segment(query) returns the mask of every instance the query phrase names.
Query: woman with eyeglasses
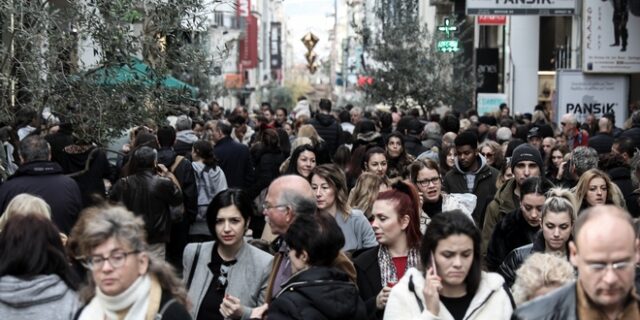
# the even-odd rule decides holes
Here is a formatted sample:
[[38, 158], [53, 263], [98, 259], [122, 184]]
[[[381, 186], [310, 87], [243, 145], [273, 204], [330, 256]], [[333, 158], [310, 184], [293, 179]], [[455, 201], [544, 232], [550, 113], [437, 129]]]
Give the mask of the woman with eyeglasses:
[[536, 252], [543, 253], [548, 253], [568, 261], [568, 244], [572, 239], [572, 234], [573, 226], [577, 217], [577, 211], [575, 208], [575, 198], [569, 189], [553, 188], [547, 192], [540, 218], [541, 232], [538, 232], [532, 243], [515, 249], [508, 254], [498, 271], [503, 277], [510, 288], [516, 279], [516, 272], [527, 258]]
[[87, 283], [81, 291], [81, 298], [88, 303], [79, 313], [76, 318], [80, 320], [109, 319], [151, 319], [159, 317], [164, 320], [173, 319], [192, 319], [187, 311], [189, 305], [184, 288], [170, 265], [149, 252], [149, 247], [145, 240], [146, 234], [143, 220], [122, 207], [105, 207], [90, 208], [83, 211], [70, 236], [70, 247], [74, 253], [91, 273]]
[[28, 319], [32, 320], [47, 319], [72, 319], [81, 305], [76, 292], [78, 280], [72, 270], [58, 231], [47, 215], [22, 213], [13, 216], [3, 221], [3, 229], [0, 235], [0, 319]]
[[409, 269], [401, 280], [396, 284], [391, 292], [384, 315], [385, 319], [401, 319], [486, 320], [503, 320], [510, 319], [514, 307], [500, 274], [482, 272], [481, 249], [481, 237], [480, 232], [468, 216], [458, 211], [452, 211], [436, 216], [429, 225], [420, 248], [420, 266]]
[[194, 305], [191, 314], [194, 319], [249, 319], [253, 308], [263, 305], [272, 256], [247, 243], [244, 237], [254, 210], [251, 201], [243, 191], [236, 189], [228, 189], [215, 196], [207, 208], [207, 224], [215, 240], [209, 242], [189, 244], [185, 249], [183, 261], [183, 279], [186, 283], [189, 296]]
[[347, 203], [347, 190], [346, 177], [343, 171], [334, 164], [324, 164], [314, 168], [310, 176], [311, 186], [315, 193], [319, 214], [325, 214], [334, 218], [342, 231], [345, 238], [345, 244], [343, 250], [349, 252], [372, 247], [377, 246], [377, 242], [372, 228], [362, 211], [350, 208]]
[[421, 235], [419, 225], [420, 200], [416, 188], [404, 182], [398, 182], [389, 190], [380, 193], [374, 203], [372, 211], [374, 218], [372, 225], [379, 246], [367, 250], [359, 254], [353, 261], [357, 271], [357, 282], [360, 295], [365, 302], [369, 319], [382, 319], [384, 311], [391, 289], [409, 268], [418, 266], [419, 260], [419, 244]]
[[424, 233], [427, 227], [428, 221], [442, 212], [460, 209], [471, 218], [476, 202], [476, 196], [472, 194], [447, 194], [442, 191], [442, 183], [441, 176], [438, 164], [434, 161], [430, 159], [421, 159], [413, 162], [409, 168], [410, 178], [412, 182], [418, 190], [421, 197], [422, 208], [420, 224], [421, 232]]
[[540, 230], [540, 220], [542, 209], [546, 199], [545, 193], [554, 186], [548, 180], [538, 177], [532, 177], [525, 179], [520, 188], [520, 206], [515, 210], [503, 217], [494, 229], [493, 233], [488, 245], [486, 260], [486, 266], [489, 271], [497, 271], [499, 267], [510, 252], [518, 247], [532, 243], [536, 237], [536, 233]]

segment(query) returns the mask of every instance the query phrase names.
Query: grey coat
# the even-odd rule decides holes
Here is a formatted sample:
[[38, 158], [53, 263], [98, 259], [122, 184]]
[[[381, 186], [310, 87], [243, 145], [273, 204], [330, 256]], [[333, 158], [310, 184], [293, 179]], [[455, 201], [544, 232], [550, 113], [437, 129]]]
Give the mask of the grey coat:
[[[244, 307], [242, 320], [249, 319], [252, 308], [264, 304], [268, 278], [271, 270], [271, 265], [273, 257], [269, 254], [245, 242], [236, 256], [237, 262], [229, 268], [228, 281], [225, 293], [238, 298]], [[194, 305], [191, 311], [192, 318], [196, 319], [203, 299], [213, 279], [213, 275], [207, 265], [211, 262], [211, 254], [214, 245], [214, 241], [202, 243], [199, 258], [195, 269], [191, 286], [188, 291], [188, 296]], [[185, 249], [183, 257], [183, 279], [187, 282], [197, 248], [198, 243], [190, 243]]]
[[65, 284], [58, 275], [53, 274], [51, 275], [39, 275], [27, 280], [20, 279], [12, 276], [4, 276], [0, 278], [0, 319], [25, 319], [34, 320], [45, 319], [58, 320], [73, 319], [74, 315], [81, 305], [76, 293]]

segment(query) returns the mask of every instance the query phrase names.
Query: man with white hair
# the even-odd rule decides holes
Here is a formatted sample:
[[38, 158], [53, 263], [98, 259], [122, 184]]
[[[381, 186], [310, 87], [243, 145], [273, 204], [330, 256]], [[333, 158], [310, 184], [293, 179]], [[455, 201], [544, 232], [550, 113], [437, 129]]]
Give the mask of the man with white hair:
[[511, 140], [512, 138], [512, 133], [511, 128], [507, 127], [500, 127], [497, 131], [496, 135], [496, 139], [499, 144], [502, 144]]
[[435, 147], [440, 151], [442, 143], [441, 133], [441, 129], [440, 125], [436, 122], [431, 121], [426, 124], [424, 128], [424, 134], [427, 140], [422, 141], [423, 146], [429, 149]]
[[568, 113], [563, 115], [561, 119], [562, 132], [567, 140], [567, 146], [572, 150], [579, 146], [588, 146], [589, 134], [584, 130], [579, 129], [577, 120], [574, 113]]

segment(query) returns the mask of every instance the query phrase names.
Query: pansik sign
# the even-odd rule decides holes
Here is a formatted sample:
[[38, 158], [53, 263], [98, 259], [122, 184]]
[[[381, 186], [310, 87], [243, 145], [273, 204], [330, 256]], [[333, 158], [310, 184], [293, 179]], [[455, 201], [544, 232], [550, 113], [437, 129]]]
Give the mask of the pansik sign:
[[589, 75], [577, 70], [558, 70], [556, 76], [557, 104], [556, 121], [560, 124], [560, 118], [567, 113], [574, 113], [579, 122], [584, 122], [588, 114], [593, 113], [598, 119], [606, 113], [614, 113], [616, 116], [616, 126], [621, 127], [628, 116], [627, 112], [629, 84], [629, 80], [627, 76], [621, 75]]
[[583, 7], [583, 37], [582, 45], [583, 51], [582, 68], [584, 72], [593, 73], [640, 73], [640, 38], [636, 35], [640, 28], [640, 12], [634, 12], [632, 2], [640, 4], [639, 0], [585, 0]]
[[563, 15], [572, 15], [576, 14], [576, 8], [577, 0], [466, 0], [466, 13], [470, 15], [538, 15], [542, 16]]

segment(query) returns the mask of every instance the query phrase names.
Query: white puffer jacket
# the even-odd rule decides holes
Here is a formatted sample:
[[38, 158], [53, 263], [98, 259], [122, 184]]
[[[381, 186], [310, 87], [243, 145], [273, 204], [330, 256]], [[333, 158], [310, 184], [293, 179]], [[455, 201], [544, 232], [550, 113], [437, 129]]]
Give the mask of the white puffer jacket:
[[[389, 320], [441, 320], [455, 320], [451, 314], [441, 302], [439, 315], [434, 315], [427, 310], [423, 294], [424, 281], [425, 279], [423, 273], [414, 268], [410, 268], [402, 278], [393, 288], [386, 306], [384, 315], [384, 319]], [[476, 319], [480, 320], [489, 319], [493, 320], [510, 319], [513, 312], [512, 301], [503, 286], [504, 282], [503, 278], [499, 274], [482, 272], [482, 278], [478, 289], [469, 306], [465, 313], [464, 320], [471, 320]], [[425, 309], [421, 312], [417, 299], [420, 300]], [[413, 281], [414, 291], [409, 290], [409, 282]]]

